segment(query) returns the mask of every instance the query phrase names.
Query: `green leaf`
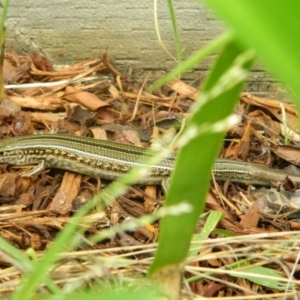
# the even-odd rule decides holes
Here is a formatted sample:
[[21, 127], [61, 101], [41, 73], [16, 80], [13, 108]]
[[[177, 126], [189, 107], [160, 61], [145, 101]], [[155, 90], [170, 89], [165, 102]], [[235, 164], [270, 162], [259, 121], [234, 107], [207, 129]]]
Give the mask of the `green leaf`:
[[237, 35], [238, 41], [247, 47], [251, 47], [255, 49], [262, 63], [282, 81], [296, 96], [297, 107], [300, 108], [300, 96], [299, 73], [300, 63], [299, 59], [300, 39], [299, 35], [300, 29], [299, 15], [300, 13], [300, 4], [299, 0], [288, 0], [290, 1], [274, 0], [245, 1], [237, 0], [224, 1], [216, 0], [205, 0], [215, 11], [234, 31]]
[[198, 242], [196, 249], [193, 245], [193, 247], [189, 252], [189, 257], [193, 257], [197, 255], [201, 246], [201, 243], [198, 243], [209, 237], [210, 233], [215, 230], [216, 227], [219, 221], [223, 218], [224, 214], [221, 212], [215, 211], [211, 211], [209, 214], [207, 219], [200, 233], [199, 234], [195, 234], [192, 238], [192, 242]]
[[[275, 270], [269, 268], [258, 266], [250, 266], [245, 269], [241, 270], [241, 273], [237, 274], [231, 274], [231, 276], [236, 277], [243, 278], [260, 285], [263, 286], [270, 288], [277, 289], [283, 289], [286, 287], [286, 283], [279, 280], [284, 278], [281, 273]], [[244, 273], [248, 273], [249, 274], [244, 274]], [[277, 276], [278, 280], [276, 278]]]
[[2, 15], [0, 21], [0, 39], [2, 42], [2, 37], [4, 33], [4, 29], [5, 25], [4, 25], [6, 20], [9, 4], [10, 1], [8, 0], [6, 0], [4, 6], [3, 5]]
[[232, 40], [225, 48], [212, 70], [210, 75], [204, 85], [200, 97], [196, 102], [192, 110], [193, 113], [190, 119], [186, 131], [178, 143], [183, 146], [178, 155], [178, 160], [171, 181], [171, 185], [165, 202], [166, 206], [173, 205], [185, 202], [192, 207], [192, 212], [176, 216], [168, 216], [162, 219], [158, 248], [153, 264], [150, 268], [149, 273], [151, 275], [166, 266], [181, 263], [186, 257], [194, 230], [198, 219], [203, 210], [210, 182], [210, 176], [212, 165], [218, 154], [224, 133], [226, 129], [228, 118], [237, 102], [238, 97], [253, 61], [253, 52], [241, 48]]
[[177, 53], [177, 59], [178, 63], [181, 63], [182, 59], [182, 48], [181, 44], [179, 31], [176, 16], [174, 6], [172, 0], [167, 0], [170, 14], [170, 16], [172, 23], [173, 32], [175, 40], [176, 49]]

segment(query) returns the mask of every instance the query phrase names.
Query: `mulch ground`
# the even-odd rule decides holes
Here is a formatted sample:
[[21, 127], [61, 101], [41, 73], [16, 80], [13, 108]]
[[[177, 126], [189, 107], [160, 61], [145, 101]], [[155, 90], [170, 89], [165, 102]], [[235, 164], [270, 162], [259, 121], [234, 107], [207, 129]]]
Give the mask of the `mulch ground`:
[[[145, 91], [150, 84], [147, 80], [139, 81], [123, 75], [114, 66], [106, 54], [99, 58], [56, 69], [49, 60], [34, 53], [29, 56], [20, 56], [13, 52], [5, 55], [4, 74], [7, 96], [0, 105], [0, 131], [1, 139], [22, 135], [50, 132], [76, 134], [147, 147], [157, 135], [177, 126], [180, 119], [189, 117], [188, 109], [199, 96], [198, 89], [179, 80], [174, 80], [164, 87], [150, 94]], [[0, 235], [20, 250], [32, 248], [38, 253], [42, 253], [77, 210], [108, 183], [100, 179], [57, 169], [46, 170], [42, 174], [28, 178], [19, 177], [21, 173], [32, 167], [0, 165]], [[235, 113], [241, 116], [241, 122], [228, 130], [220, 157], [247, 161], [282, 169], [291, 163], [300, 165], [299, 154], [298, 116], [295, 107], [275, 100], [259, 98], [249, 94], [242, 94]], [[211, 191], [207, 198], [207, 210], [213, 209], [224, 212], [225, 217], [217, 227], [238, 236], [250, 234], [257, 240], [256, 252], [264, 247], [260, 239], [274, 233], [284, 240], [289, 237], [279, 235], [284, 231], [294, 232], [300, 229], [298, 195], [292, 182], [288, 179], [284, 185], [266, 189], [255, 190], [246, 185], [228, 182], [220, 183], [213, 181]], [[82, 226], [87, 226], [86, 236], [116, 224], [151, 213], [163, 204], [164, 194], [160, 187], [132, 186], [126, 194], [116, 199], [101, 213], [94, 211], [82, 221]], [[153, 253], [153, 244], [157, 241], [159, 222], [138, 229], [134, 232], [119, 233], [101, 243], [82, 245], [75, 255], [86, 257], [87, 253], [116, 256], [121, 255], [147, 260]], [[214, 296], [231, 296], [233, 291], [228, 287], [229, 275], [221, 275], [224, 281], [217, 284], [205, 279], [190, 285], [191, 291], [199, 295]], [[214, 268], [223, 266], [233, 259], [225, 257], [196, 261], [193, 266]], [[0, 290], [14, 290], [18, 276], [14, 274], [9, 285], [4, 277], [0, 278]], [[290, 272], [294, 265], [296, 252], [290, 252], [290, 257], [280, 257], [280, 261]], [[228, 250], [227, 245], [205, 246], [206, 254]], [[65, 267], [62, 272], [76, 275], [87, 270], [77, 263], [70, 270]], [[249, 241], [241, 241], [230, 246], [235, 251], [247, 248]], [[252, 290], [253, 286], [238, 278], [233, 278], [236, 284]], [[11, 265], [4, 258], [0, 258], [0, 266], [7, 269]], [[59, 266], [55, 273], [60, 279]], [[197, 228], [201, 231], [202, 220]], [[281, 269], [273, 260], [276, 269]]]

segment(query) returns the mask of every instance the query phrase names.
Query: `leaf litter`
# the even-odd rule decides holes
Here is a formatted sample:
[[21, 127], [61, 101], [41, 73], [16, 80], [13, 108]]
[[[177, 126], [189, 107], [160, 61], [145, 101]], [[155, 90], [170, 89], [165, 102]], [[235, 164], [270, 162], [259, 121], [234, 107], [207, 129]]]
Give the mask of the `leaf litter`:
[[[197, 88], [177, 79], [152, 94], [145, 92], [150, 82], [135, 80], [120, 73], [106, 54], [99, 58], [56, 69], [49, 60], [36, 53], [24, 57], [12, 52], [5, 55], [4, 76], [7, 98], [0, 104], [0, 138], [36, 133], [55, 132], [83, 135], [146, 147], [160, 134], [171, 128], [177, 128], [181, 118], [188, 118], [188, 110], [200, 93]], [[285, 186], [257, 189], [241, 184], [234, 184], [230, 182], [213, 182], [207, 200], [206, 211], [215, 210], [225, 213], [211, 237], [191, 247], [199, 247], [198, 255], [191, 258], [186, 266], [182, 293], [186, 298], [198, 295], [214, 298], [242, 299], [247, 295], [257, 299], [267, 299], [261, 295], [293, 296], [299, 288], [299, 264], [298, 259], [299, 245], [300, 196], [289, 181]], [[93, 211], [80, 222], [85, 229], [84, 243], [72, 253], [62, 253], [60, 261], [50, 277], [62, 287], [73, 280], [82, 285], [94, 280], [101, 282], [118, 273], [124, 282], [131, 282], [131, 278], [143, 277], [153, 258], [159, 230], [159, 222], [138, 227], [134, 232], [119, 232], [99, 243], [93, 243], [88, 240], [89, 235], [155, 211], [163, 205], [164, 195], [160, 187], [149, 187], [132, 186], [126, 194], [112, 201], [106, 208]], [[45, 171], [40, 175], [29, 178], [21, 178], [19, 174], [29, 167], [0, 165], [0, 235], [16, 247], [24, 251], [31, 247], [41, 258], [44, 251], [53, 241], [58, 232], [72, 219], [72, 215], [107, 183], [101, 179], [54, 169]], [[298, 113], [293, 105], [244, 93], [235, 112], [241, 116], [241, 122], [228, 129], [220, 157], [247, 161], [281, 169], [291, 164], [300, 165], [299, 154]], [[20, 270], [13, 268], [13, 260], [7, 259], [8, 254], [0, 256], [0, 290], [3, 295], [8, 294], [18, 286], [20, 278]], [[247, 266], [260, 268], [265, 267], [281, 274], [273, 273], [260, 281], [253, 280], [254, 273], [237, 276], [235, 272], [247, 272]], [[205, 218], [199, 220], [197, 231], [201, 231]], [[234, 263], [239, 264], [238, 268], [230, 268]]]

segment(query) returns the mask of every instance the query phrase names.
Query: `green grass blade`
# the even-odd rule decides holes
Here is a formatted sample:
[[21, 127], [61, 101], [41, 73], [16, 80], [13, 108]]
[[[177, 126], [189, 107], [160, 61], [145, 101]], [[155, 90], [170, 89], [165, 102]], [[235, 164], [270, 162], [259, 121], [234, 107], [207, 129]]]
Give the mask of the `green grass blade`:
[[180, 64], [182, 60], [182, 50], [180, 38], [177, 22], [176, 17], [175, 11], [172, 0], [168, 0], [168, 5], [172, 23], [173, 32], [175, 40], [176, 49], [177, 55], [177, 62]]
[[3, 8], [2, 14], [0, 22], [0, 40], [2, 40], [2, 36], [4, 33], [5, 22], [7, 15], [9, 3], [11, 1], [7, 0], [6, 0], [4, 5]]
[[31, 271], [33, 267], [33, 263], [32, 262], [28, 257], [28, 256], [23, 253], [19, 250], [13, 246], [11, 244], [1, 237], [0, 238], [0, 256], [5, 259], [5, 256], [9, 255], [11, 261], [15, 267], [17, 267], [20, 271], [25, 273]]
[[176, 59], [169, 51], [164, 44], [161, 37], [158, 23], [157, 6], [157, 1], [159, 0], [155, 0], [153, 1], [153, 5], [154, 23], [154, 27], [158, 41], [160, 44], [163, 50], [175, 61], [176, 61]]
[[283, 277], [281, 273], [275, 270], [268, 268], [260, 266], [251, 266], [241, 270], [241, 273], [236, 274], [231, 274], [231, 276], [242, 278], [246, 279], [259, 285], [278, 290], [286, 288], [286, 283], [281, 281], [280, 279], [284, 279], [286, 277]]
[[215, 211], [211, 211], [208, 216], [206, 221], [200, 233], [198, 234], [193, 235], [192, 240], [192, 242], [198, 242], [196, 249], [195, 246], [191, 247], [189, 251], [188, 257], [195, 257], [199, 252], [200, 247], [201, 249], [201, 243], [198, 243], [208, 238], [211, 232], [214, 231], [217, 225], [224, 215], [222, 212]]
[[[161, 223], [161, 229], [158, 248], [153, 264], [150, 268], [149, 273], [151, 275], [160, 269], [168, 265], [180, 264], [186, 257], [194, 229], [200, 214], [203, 210], [210, 181], [210, 174], [213, 163], [219, 151], [223, 135], [226, 128], [226, 122], [228, 117], [232, 112], [244, 83], [253, 60], [253, 52], [242, 49], [232, 41], [227, 45], [217, 61], [203, 87], [200, 97], [195, 104], [193, 108], [193, 112], [186, 130], [179, 142], [183, 146], [178, 155], [178, 159], [175, 170], [172, 177], [170, 189], [165, 202], [166, 206], [187, 202], [193, 209], [192, 213], [176, 216], [168, 216], [164, 218]], [[174, 251], [174, 245], [176, 245], [176, 251]]]
[[[219, 269], [233, 270], [232, 274], [230, 271], [230, 276], [241, 277], [246, 278], [252, 281], [252, 277], [254, 277], [254, 274], [250, 275], [248, 274], [236, 273], [239, 272], [245, 272], [243, 271], [253, 267], [255, 267], [250, 265], [250, 263], [256, 260], [256, 256], [250, 256], [244, 259], [235, 262], [220, 268]], [[261, 275], [268, 274], [263, 276], [267, 276], [278, 277], [276, 278], [270, 278], [271, 281], [266, 283], [260, 282], [260, 284], [265, 285], [269, 285], [277, 289], [281, 289], [287, 285], [280, 279], [284, 279], [281, 274], [267, 268], [263, 268], [269, 270], [263, 270]], [[294, 242], [300, 240], [300, 235], [296, 235], [289, 239], [282, 242], [277, 245], [270, 248], [262, 252], [261, 255], [267, 257], [271, 254], [278, 251], [279, 249], [282, 250], [286, 249], [295, 243]], [[206, 275], [212, 276], [214, 273], [213, 269], [212, 272], [208, 272], [204, 274], [199, 276], [195, 276], [187, 280], [189, 283], [204, 279]], [[261, 269], [255, 269], [259, 271]], [[251, 272], [251, 268], [250, 270], [249, 274]], [[254, 282], [258, 283], [257, 281]], [[245, 275], [245, 277], [242, 276]]]
[[211, 0], [205, 0], [227, 24], [234, 29], [240, 42], [249, 47], [255, 48], [258, 56], [266, 67], [278, 77], [296, 96], [297, 107], [300, 108], [300, 94], [299, 75], [300, 63], [299, 59], [300, 39], [299, 35], [300, 29], [299, 15], [300, 13], [300, 4], [299, 0], [291, 0], [287, 1], [277, 0], [267, 1], [269, 0], [249, 1], [233, 0], [229, 1]]

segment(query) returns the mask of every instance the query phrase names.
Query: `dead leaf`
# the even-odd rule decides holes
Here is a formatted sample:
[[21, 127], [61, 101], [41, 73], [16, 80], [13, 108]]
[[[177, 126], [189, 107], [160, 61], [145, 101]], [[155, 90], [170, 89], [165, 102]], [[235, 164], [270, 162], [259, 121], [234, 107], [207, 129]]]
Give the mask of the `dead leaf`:
[[99, 127], [95, 127], [97, 128], [92, 128], [91, 130], [95, 139], [107, 140], [107, 136], [106, 132], [103, 128]]
[[184, 82], [178, 79], [175, 79], [168, 83], [168, 85], [172, 90], [177, 92], [178, 94], [182, 96], [190, 99], [195, 100], [199, 97], [200, 93], [199, 90]]
[[295, 131], [297, 131], [298, 127], [298, 114], [296, 109], [295, 106], [275, 100], [257, 97], [252, 95], [246, 93], [242, 95], [241, 100], [249, 104], [250, 104], [262, 107], [267, 110], [274, 116], [279, 120], [282, 122], [282, 111], [281, 106], [283, 106], [286, 114], [287, 123], [288, 127]]
[[68, 103], [70, 104], [66, 105], [66, 109], [67, 119], [71, 121], [75, 121], [81, 123], [81, 124], [85, 124], [89, 121], [93, 120], [97, 115], [97, 112], [88, 110], [83, 108], [82, 106], [74, 103]]
[[9, 98], [5, 98], [1, 101], [0, 106], [0, 117], [1, 119], [15, 116], [19, 115], [19, 114], [21, 111], [21, 107], [14, 102]]
[[30, 64], [29, 60], [21, 62], [17, 54], [13, 53], [9, 60], [7, 57], [4, 60], [3, 71], [4, 81], [6, 84], [15, 83], [25, 80], [28, 80], [30, 77]]
[[34, 132], [34, 128], [32, 123], [31, 120], [30, 114], [26, 112], [21, 112], [14, 120], [11, 125], [11, 130], [15, 136], [26, 135], [35, 133]]
[[282, 146], [272, 146], [270, 147], [273, 152], [278, 156], [287, 161], [295, 165], [300, 166], [300, 148], [294, 147], [290, 145], [288, 146], [280, 145]]
[[63, 120], [63, 118], [61, 115], [50, 113], [49, 113], [31, 112], [31, 118], [33, 122], [41, 123], [45, 125], [45, 126], [49, 128], [49, 124], [53, 124], [58, 122], [61, 120]]
[[0, 196], [5, 198], [9, 198], [16, 195], [17, 190], [16, 192], [17, 187], [16, 182], [18, 175], [15, 173], [6, 173], [0, 175]]
[[[100, 120], [101, 118], [101, 122], [103, 121], [105, 124], [113, 124], [115, 120], [114, 116], [111, 110], [107, 107], [104, 107], [98, 111], [97, 115]], [[100, 122], [99, 120], [98, 122]]]
[[136, 130], [130, 129], [126, 129], [122, 131], [127, 140], [128, 141], [132, 144], [139, 147], [143, 147], [143, 146], [140, 141], [138, 132]]
[[52, 64], [49, 59], [45, 57], [40, 55], [38, 52], [34, 51], [30, 54], [30, 56], [35, 67], [39, 70], [52, 72], [55, 71], [55, 70]]
[[68, 86], [65, 90], [65, 94], [61, 97], [67, 100], [74, 102], [82, 105], [90, 110], [94, 111], [100, 108], [100, 107], [109, 106], [109, 104], [108, 103], [103, 101], [93, 94], [88, 92], [78, 90], [72, 86]]
[[260, 205], [259, 204], [256, 200], [250, 207], [242, 218], [240, 224], [246, 228], [253, 227], [257, 227], [258, 222], [261, 216], [259, 212]]

